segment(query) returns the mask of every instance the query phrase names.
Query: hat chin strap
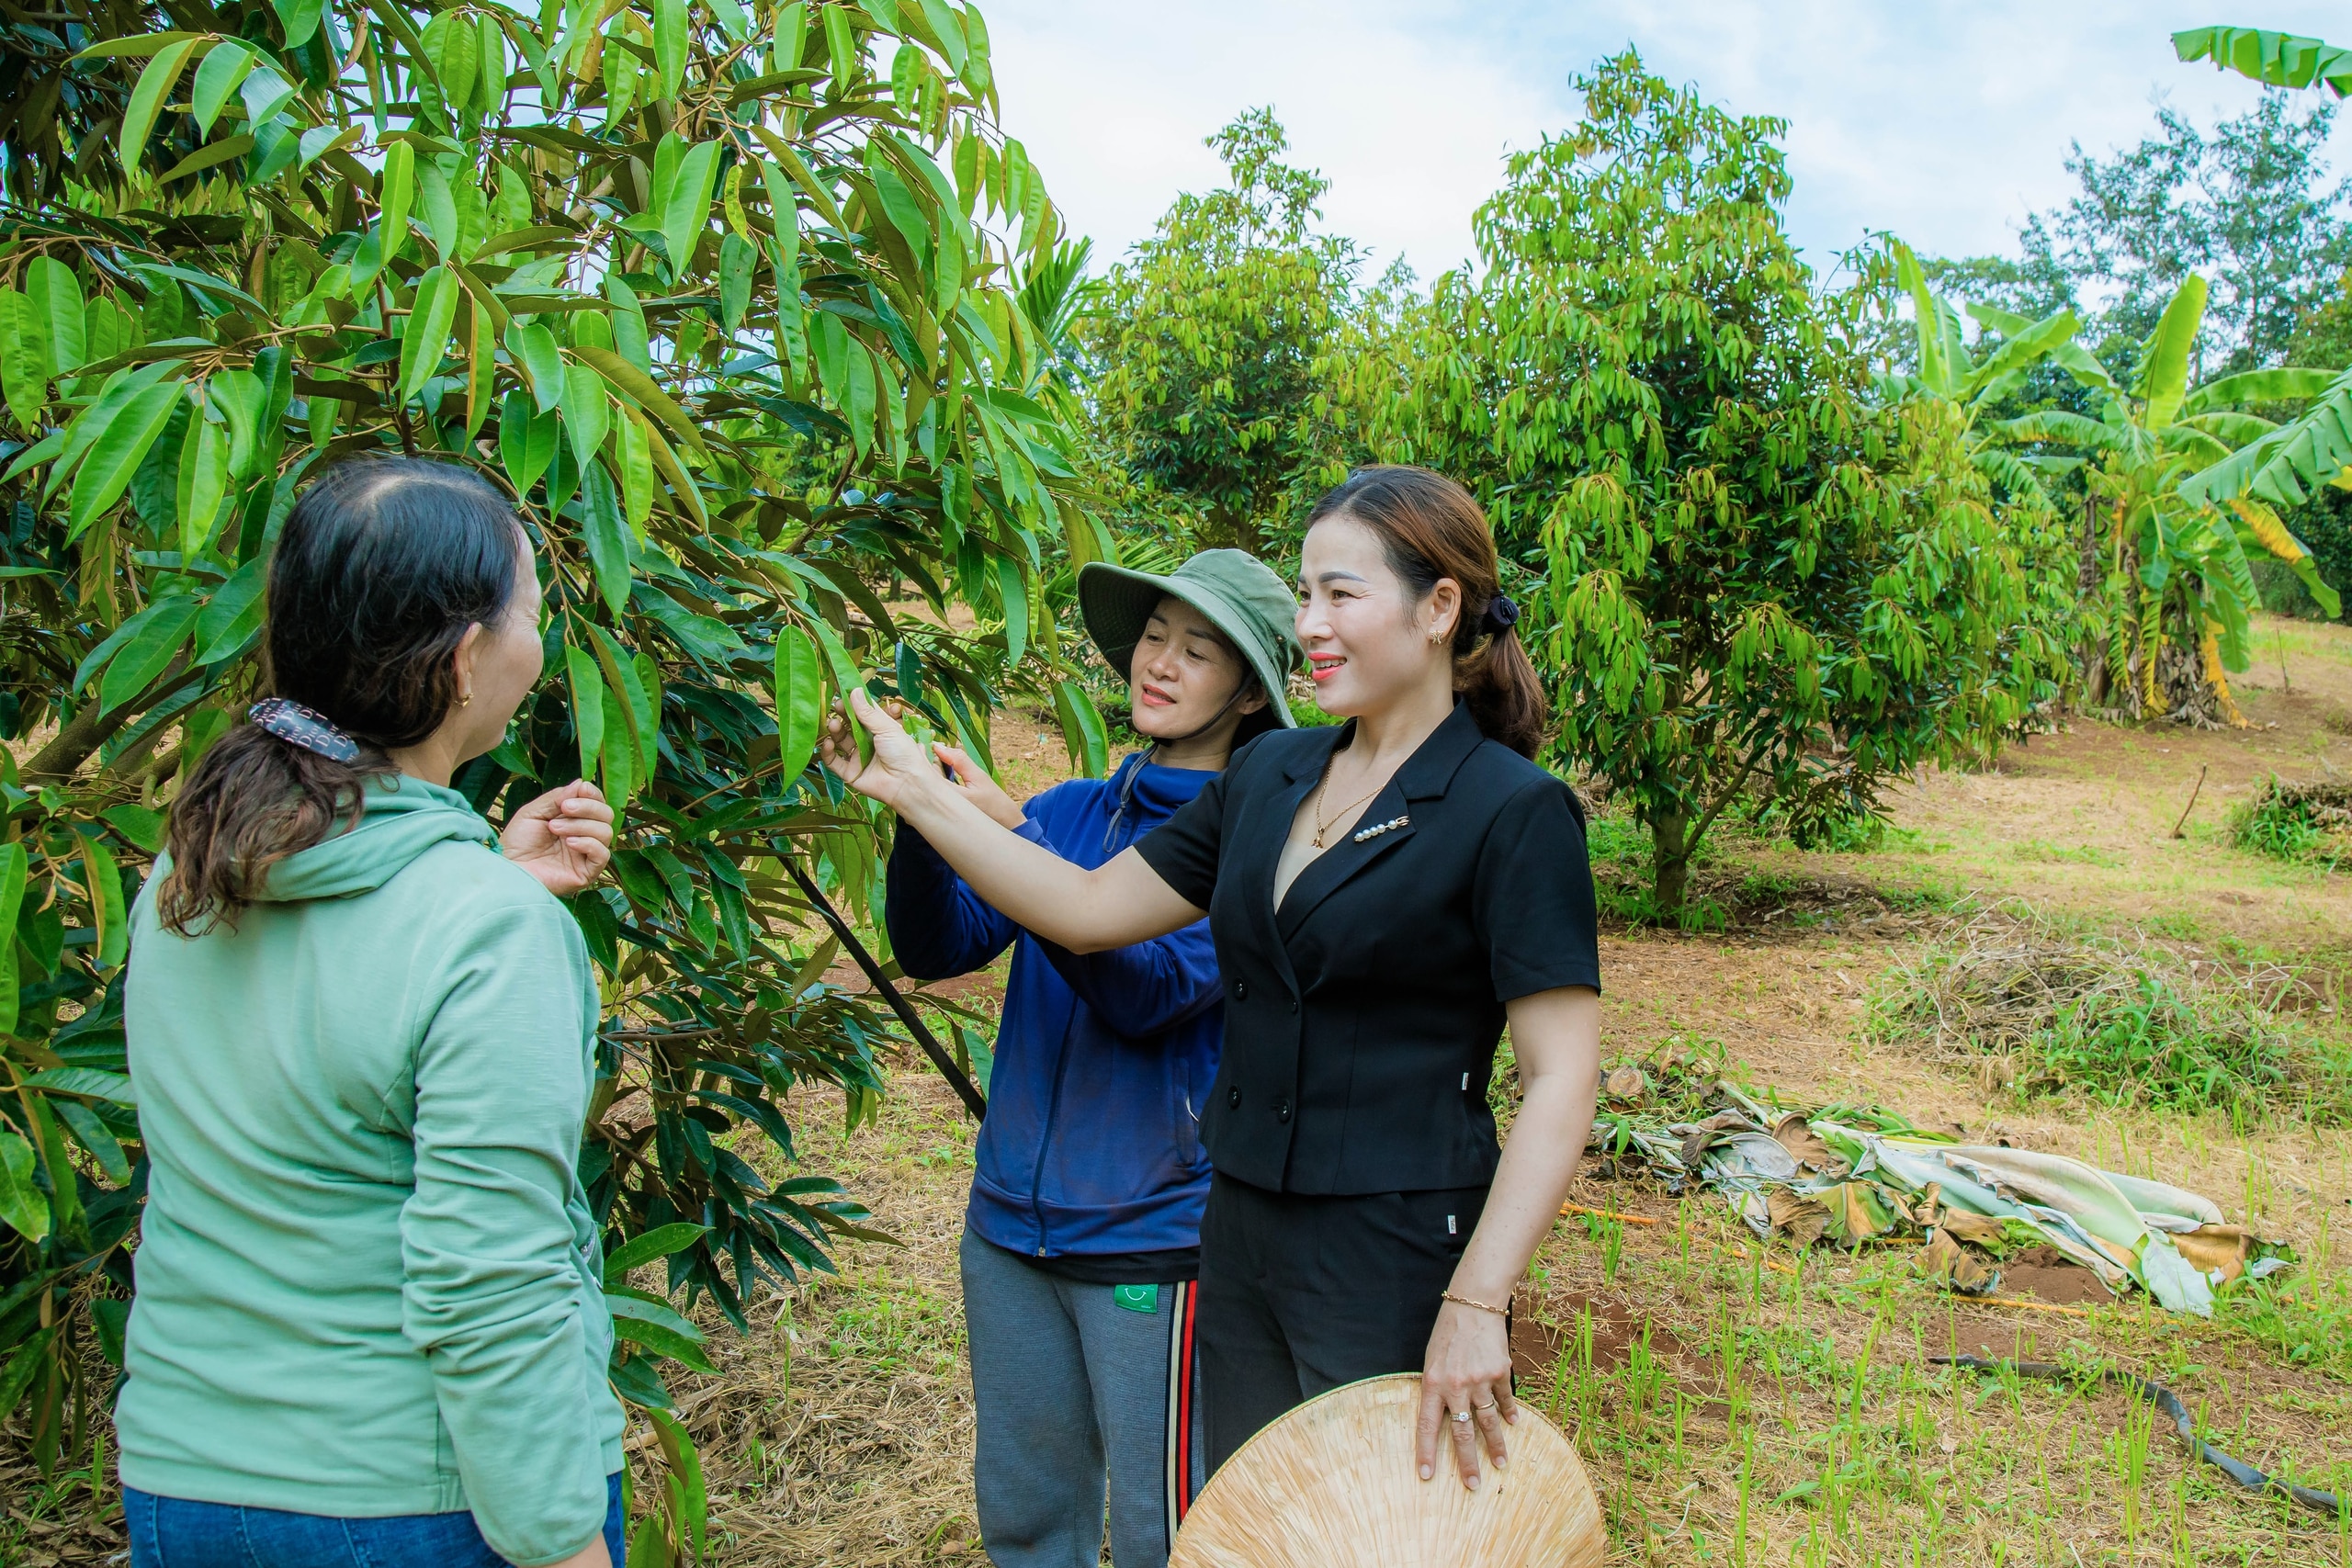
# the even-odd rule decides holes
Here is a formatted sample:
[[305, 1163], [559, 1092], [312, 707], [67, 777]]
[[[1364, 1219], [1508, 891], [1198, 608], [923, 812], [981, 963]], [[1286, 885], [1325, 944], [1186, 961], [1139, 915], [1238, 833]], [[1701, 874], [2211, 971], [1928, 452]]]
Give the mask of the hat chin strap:
[[1250, 688], [1254, 679], [1252, 674], [1245, 672], [1225, 702], [1210, 719], [1192, 731], [1178, 737], [1154, 738], [1152, 749], [1155, 755], [1162, 745], [1186, 742], [1198, 738], [1220, 723]]

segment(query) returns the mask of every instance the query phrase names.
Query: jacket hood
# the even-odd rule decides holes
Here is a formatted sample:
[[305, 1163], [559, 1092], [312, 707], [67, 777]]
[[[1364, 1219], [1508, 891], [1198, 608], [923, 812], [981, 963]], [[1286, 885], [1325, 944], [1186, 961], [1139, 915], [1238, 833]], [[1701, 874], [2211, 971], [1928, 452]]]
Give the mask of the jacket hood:
[[447, 840], [473, 841], [495, 848], [496, 832], [456, 791], [403, 775], [371, 780], [366, 787], [358, 824], [284, 859], [270, 869], [255, 897], [257, 902], [284, 903], [353, 896], [380, 887], [426, 851]]

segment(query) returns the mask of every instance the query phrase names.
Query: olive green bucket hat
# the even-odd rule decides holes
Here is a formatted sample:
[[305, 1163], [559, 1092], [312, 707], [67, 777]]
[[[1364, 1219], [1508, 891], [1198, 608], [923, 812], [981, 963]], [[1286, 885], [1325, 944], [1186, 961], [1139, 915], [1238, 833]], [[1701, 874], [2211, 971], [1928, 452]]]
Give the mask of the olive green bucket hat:
[[1304, 659], [1295, 634], [1295, 597], [1274, 571], [1255, 557], [1236, 548], [1200, 551], [1165, 577], [1099, 561], [1085, 565], [1078, 577], [1079, 605], [1086, 629], [1103, 657], [1123, 679], [1128, 675], [1135, 649], [1162, 596], [1170, 594], [1197, 609], [1236, 647], [1258, 679], [1281, 728], [1296, 728], [1285, 699], [1287, 676]]

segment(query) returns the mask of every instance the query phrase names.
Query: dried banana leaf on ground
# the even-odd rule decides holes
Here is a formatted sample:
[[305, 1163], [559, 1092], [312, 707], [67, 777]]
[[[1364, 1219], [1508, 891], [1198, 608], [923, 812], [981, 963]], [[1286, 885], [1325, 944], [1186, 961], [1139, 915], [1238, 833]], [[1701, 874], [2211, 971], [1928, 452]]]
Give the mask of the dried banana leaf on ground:
[[2091, 1271], [2113, 1292], [2136, 1284], [2168, 1310], [2210, 1315], [2214, 1288], [2243, 1275], [2261, 1276], [2292, 1261], [2290, 1250], [2227, 1224], [2218, 1205], [2200, 1194], [2051, 1154], [2005, 1146], [1961, 1145], [1881, 1107], [1841, 1104], [1811, 1111], [1790, 1109], [1768, 1089], [1762, 1100], [1720, 1079], [1685, 1089], [1684, 1106], [1703, 1100], [1703, 1119], [1674, 1121], [1666, 1108], [1605, 1111], [1595, 1122], [1592, 1145], [1619, 1162], [1645, 1164], [1676, 1192], [1693, 1180], [1716, 1191], [1759, 1236], [1781, 1231], [1805, 1247], [1825, 1236], [1850, 1247], [1879, 1237], [1924, 1235], [1921, 1270], [1971, 1294], [1998, 1288], [1994, 1258], [2017, 1247], [2044, 1246]]

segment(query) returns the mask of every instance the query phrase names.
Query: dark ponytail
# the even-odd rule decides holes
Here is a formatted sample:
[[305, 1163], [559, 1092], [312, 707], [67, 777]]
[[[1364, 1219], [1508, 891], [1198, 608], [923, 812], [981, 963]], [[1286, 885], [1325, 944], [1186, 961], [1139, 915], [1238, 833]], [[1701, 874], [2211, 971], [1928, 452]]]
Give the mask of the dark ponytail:
[[172, 807], [168, 845], [171, 867], [157, 893], [157, 914], [165, 927], [188, 937], [238, 918], [273, 865], [356, 820], [367, 780], [396, 772], [388, 753], [423, 741], [439, 728], [456, 698], [455, 653], [469, 626], [497, 623], [513, 599], [525, 541], [512, 506], [480, 475], [453, 465], [420, 459], [381, 458], [345, 462], [311, 485], [290, 513], [269, 568], [264, 682], [272, 694], [315, 711], [357, 743], [357, 757], [341, 761], [246, 722], [207, 750]]
[[1541, 747], [1548, 716], [1548, 699], [1516, 633], [1517, 607], [1499, 592], [1498, 558], [1488, 520], [1471, 494], [1455, 481], [1428, 469], [1405, 465], [1362, 468], [1316, 502], [1307, 525], [1343, 515], [1378, 535], [1388, 564], [1419, 603], [1442, 579], [1453, 579], [1464, 602], [1453, 637], [1453, 684], [1485, 735], [1532, 759]]

